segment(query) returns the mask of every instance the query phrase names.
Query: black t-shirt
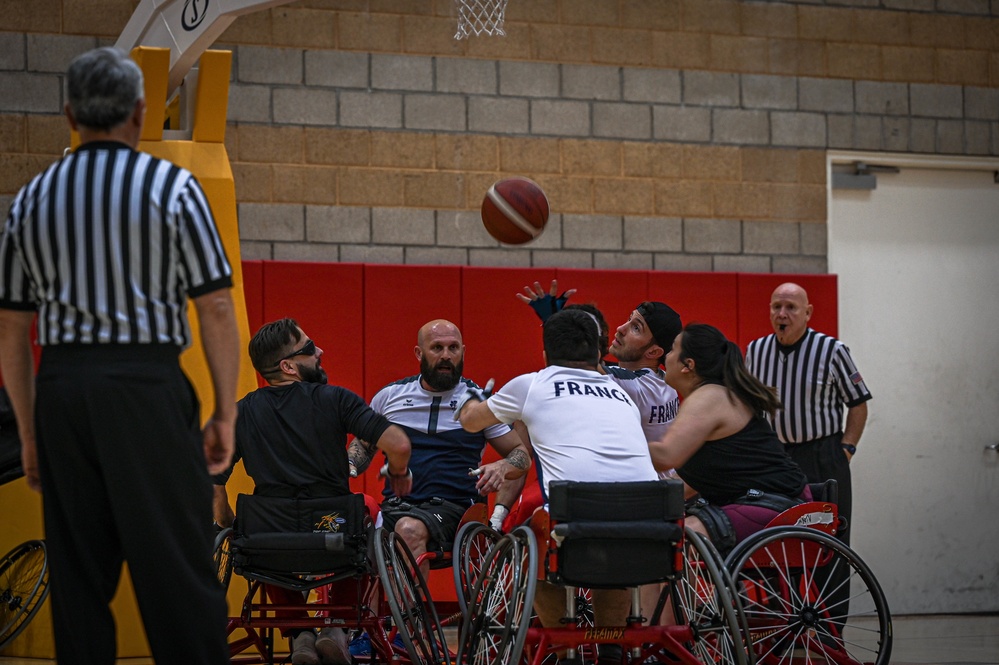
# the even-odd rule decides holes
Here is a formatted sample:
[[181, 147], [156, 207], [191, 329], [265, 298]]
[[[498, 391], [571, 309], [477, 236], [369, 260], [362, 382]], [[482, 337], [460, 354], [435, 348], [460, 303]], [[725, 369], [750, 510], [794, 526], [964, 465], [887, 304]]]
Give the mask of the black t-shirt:
[[[288, 385], [264, 387], [250, 393], [239, 401], [235, 430], [236, 450], [233, 464], [242, 457], [247, 474], [254, 480], [257, 493], [267, 493], [268, 489], [284, 490], [306, 486], [323, 488], [326, 496], [337, 496], [350, 493], [348, 461], [346, 447], [348, 434], [375, 443], [390, 425], [389, 421], [372, 410], [361, 397], [343, 387], [305, 382], [296, 382]], [[215, 478], [217, 484], [224, 484], [232, 472], [231, 468]]]
[[743, 496], [751, 489], [780, 494], [793, 498], [799, 496], [807, 483], [807, 477], [785, 451], [772, 428], [763, 418], [752, 417], [742, 430], [730, 436], [706, 442], [677, 472], [684, 481], [710, 503], [723, 506]]

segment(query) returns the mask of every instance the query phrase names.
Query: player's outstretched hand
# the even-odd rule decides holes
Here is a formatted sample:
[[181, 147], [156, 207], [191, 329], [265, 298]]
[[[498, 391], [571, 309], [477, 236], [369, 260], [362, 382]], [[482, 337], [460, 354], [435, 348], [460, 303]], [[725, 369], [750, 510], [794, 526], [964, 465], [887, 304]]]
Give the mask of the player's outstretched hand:
[[544, 291], [539, 282], [534, 282], [533, 286], [525, 286], [522, 293], [515, 294], [520, 301], [531, 306], [543, 323], [555, 313], [562, 310], [570, 297], [575, 293], [577, 289], [569, 289], [558, 296], [558, 281], [553, 278], [548, 293]]

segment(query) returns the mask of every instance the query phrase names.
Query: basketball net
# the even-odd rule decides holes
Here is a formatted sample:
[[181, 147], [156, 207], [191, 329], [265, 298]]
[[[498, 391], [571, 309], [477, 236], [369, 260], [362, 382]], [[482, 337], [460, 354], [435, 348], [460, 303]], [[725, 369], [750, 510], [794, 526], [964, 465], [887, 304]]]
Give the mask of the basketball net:
[[458, 29], [453, 38], [457, 40], [473, 36], [490, 35], [506, 36], [503, 28], [505, 8], [508, 0], [454, 0], [458, 13]]

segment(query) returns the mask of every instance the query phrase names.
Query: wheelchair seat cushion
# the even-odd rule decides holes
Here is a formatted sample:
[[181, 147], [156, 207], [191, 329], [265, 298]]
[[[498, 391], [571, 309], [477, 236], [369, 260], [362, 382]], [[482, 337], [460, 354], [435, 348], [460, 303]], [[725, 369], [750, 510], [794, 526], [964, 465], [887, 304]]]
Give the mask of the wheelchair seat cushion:
[[674, 572], [673, 551], [682, 538], [682, 527], [677, 522], [582, 522], [557, 524], [554, 529], [555, 538], [561, 541], [558, 551], [558, 570], [553, 582], [595, 588], [622, 588], [662, 581], [672, 576]]

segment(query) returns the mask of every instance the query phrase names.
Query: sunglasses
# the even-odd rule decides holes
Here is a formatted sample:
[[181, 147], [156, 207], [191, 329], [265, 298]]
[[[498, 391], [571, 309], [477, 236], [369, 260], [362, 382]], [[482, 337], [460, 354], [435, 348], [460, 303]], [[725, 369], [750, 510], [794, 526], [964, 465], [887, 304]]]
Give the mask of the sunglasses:
[[279, 359], [277, 363], [274, 367], [274, 370], [279, 369], [281, 362], [298, 356], [314, 356], [316, 352], [316, 347], [313, 340], [309, 340], [300, 348]]

